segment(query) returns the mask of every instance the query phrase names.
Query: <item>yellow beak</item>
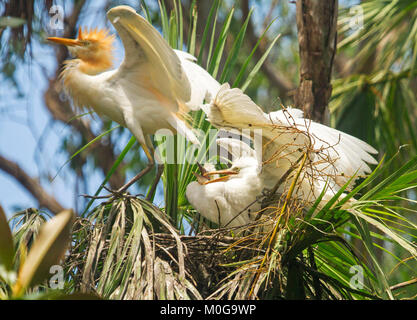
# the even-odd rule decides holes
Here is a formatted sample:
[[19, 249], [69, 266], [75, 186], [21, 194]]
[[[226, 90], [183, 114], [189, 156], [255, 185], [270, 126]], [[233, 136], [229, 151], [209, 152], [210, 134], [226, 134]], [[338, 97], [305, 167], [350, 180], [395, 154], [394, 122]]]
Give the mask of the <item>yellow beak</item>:
[[[238, 174], [238, 172], [228, 169], [224, 169], [226, 170], [220, 170], [208, 172], [205, 172], [203, 176], [197, 173], [193, 173], [197, 178], [198, 183], [202, 185], [223, 181], [227, 181], [230, 177], [231, 175]], [[224, 175], [224, 176], [211, 180], [207, 177], [211, 175], [216, 175], [216, 174], [220, 175], [220, 174]]]
[[55, 37], [49, 37], [46, 39], [55, 43], [64, 45], [69, 46], [81, 46], [82, 44], [82, 42], [80, 40], [76, 39], [71, 39]]
[[[229, 180], [230, 176], [231, 175], [226, 175], [212, 180], [208, 180], [203, 183], [202, 184], [208, 184], [212, 183], [225, 181]], [[199, 183], [201, 184], [200, 182]]]
[[205, 176], [210, 175], [217, 175], [215, 174], [222, 175], [231, 175], [238, 174], [238, 172], [237, 172], [229, 169], [225, 169], [223, 170], [219, 170], [215, 171], [207, 172], [204, 174]]

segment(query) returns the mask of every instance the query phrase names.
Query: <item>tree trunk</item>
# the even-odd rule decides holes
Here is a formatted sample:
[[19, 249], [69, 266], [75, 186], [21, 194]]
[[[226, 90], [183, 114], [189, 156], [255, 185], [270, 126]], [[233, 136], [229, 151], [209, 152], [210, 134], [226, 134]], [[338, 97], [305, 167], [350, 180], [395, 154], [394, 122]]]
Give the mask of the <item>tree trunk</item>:
[[337, 22], [338, 4], [337, 0], [298, 0], [296, 6], [296, 18], [297, 22], [300, 58], [300, 83], [295, 93], [294, 100], [296, 107], [302, 109], [310, 119], [323, 123], [328, 121], [328, 102], [330, 98], [332, 89], [331, 82], [331, 74], [334, 57], [336, 51], [337, 29]]

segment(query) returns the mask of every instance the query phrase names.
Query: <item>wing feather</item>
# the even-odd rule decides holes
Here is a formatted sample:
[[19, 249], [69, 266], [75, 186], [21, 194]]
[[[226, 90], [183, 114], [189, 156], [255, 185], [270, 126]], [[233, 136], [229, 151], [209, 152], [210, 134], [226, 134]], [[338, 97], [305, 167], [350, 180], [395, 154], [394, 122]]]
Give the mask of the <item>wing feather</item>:
[[[182, 67], [181, 62], [177, 55], [174, 51], [153, 26], [144, 18], [135, 12], [135, 10], [128, 6], [118, 6], [108, 11], [107, 16], [118, 32], [125, 49], [125, 57], [119, 69], [118, 76], [123, 76], [139, 86], [150, 86], [153, 90], [157, 90], [165, 97], [174, 101], [185, 102], [189, 101], [191, 96], [191, 90], [189, 82]], [[175, 106], [173, 112], [178, 112], [178, 105], [172, 104], [169, 107]]]
[[317, 151], [316, 161], [325, 160], [320, 164], [316, 164], [316, 169], [328, 175], [333, 175], [338, 185], [341, 186], [348, 182], [349, 178], [355, 175], [362, 176], [372, 171], [368, 164], [377, 164], [377, 162], [371, 154], [377, 154], [376, 150], [368, 144], [357, 138], [333, 128], [302, 118], [294, 119], [296, 127], [307, 132], [313, 139], [313, 149]]
[[219, 89], [220, 85], [209, 73], [196, 63], [197, 59], [192, 55], [184, 51], [174, 50], [181, 62], [181, 63], [191, 87], [191, 96], [190, 100], [186, 103], [187, 107], [192, 110], [198, 110], [204, 102], [208, 103], [212, 101]]
[[264, 154], [263, 161], [271, 164], [263, 164], [268, 172], [273, 174], [276, 166], [276, 172], [282, 173], [284, 168], [288, 168], [308, 150], [315, 176], [331, 177], [337, 185], [342, 186], [355, 174], [361, 176], [371, 172], [369, 165], [378, 163], [371, 154], [378, 153], [375, 149], [363, 141], [348, 134], [304, 118], [301, 110], [289, 108], [267, 114], [239, 89], [230, 89], [229, 84], [223, 84], [216, 97], [212, 103], [202, 108], [206, 113], [210, 122], [214, 125], [220, 127], [243, 129], [249, 128], [256, 129], [261, 128], [264, 139]]
[[220, 87], [214, 100], [210, 105], [203, 108], [212, 124], [216, 126], [236, 128], [239, 129], [252, 127], [256, 123], [261, 123], [265, 122], [262, 109], [261, 109], [246, 95], [238, 88], [231, 89], [227, 82]]

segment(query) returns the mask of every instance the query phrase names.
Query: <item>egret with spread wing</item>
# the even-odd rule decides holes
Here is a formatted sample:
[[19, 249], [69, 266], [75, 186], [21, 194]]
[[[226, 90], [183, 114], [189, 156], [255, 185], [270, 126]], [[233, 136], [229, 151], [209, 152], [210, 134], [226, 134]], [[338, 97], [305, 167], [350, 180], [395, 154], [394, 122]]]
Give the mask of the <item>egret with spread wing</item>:
[[112, 52], [114, 36], [103, 30], [79, 30], [77, 39], [68, 39], [49, 36], [50, 41], [67, 46], [75, 59], [66, 61], [62, 76], [65, 88], [72, 98], [75, 106], [91, 108], [100, 116], [105, 116], [130, 130], [142, 147], [148, 160], [148, 166], [118, 191], [122, 192], [152, 169], [154, 163], [152, 142], [149, 135], [164, 127], [182, 135], [193, 143], [199, 143], [192, 129], [187, 125], [186, 116], [188, 111], [198, 109], [204, 100], [209, 101], [219, 89], [219, 83], [195, 63], [196, 59], [190, 54], [172, 49], [152, 25], [128, 6], [119, 6], [109, 10], [107, 16], [117, 31], [124, 45], [125, 57], [119, 68], [109, 71], [113, 62]]
[[304, 118], [301, 110], [289, 108], [267, 114], [239, 89], [230, 89], [229, 84], [223, 84], [215, 98], [210, 104], [201, 107], [207, 115], [208, 120], [216, 127], [226, 129], [248, 130], [252, 133], [254, 129], [260, 129], [262, 137], [262, 169], [260, 174], [265, 188], [270, 189], [277, 187], [277, 191], [282, 193], [287, 191], [291, 183], [291, 179], [295, 174], [296, 168], [305, 154], [308, 160], [299, 179], [298, 186], [293, 195], [301, 200], [309, 202], [314, 201], [327, 184], [324, 200], [331, 198], [344, 185], [352, 178], [352, 185], [356, 177], [364, 176], [371, 171], [368, 164], [374, 164], [378, 162], [370, 155], [378, 152], [362, 140], [337, 130]]

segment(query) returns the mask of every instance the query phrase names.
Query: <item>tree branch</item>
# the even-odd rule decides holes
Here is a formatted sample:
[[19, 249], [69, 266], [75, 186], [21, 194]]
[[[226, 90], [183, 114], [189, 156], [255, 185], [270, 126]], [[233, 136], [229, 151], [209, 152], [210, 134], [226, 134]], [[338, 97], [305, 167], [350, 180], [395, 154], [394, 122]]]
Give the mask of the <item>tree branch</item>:
[[31, 177], [16, 163], [0, 155], [0, 169], [14, 178], [28, 191], [32, 194], [32, 195], [38, 202], [40, 207], [50, 210], [54, 215], [64, 210], [60, 203], [53, 197], [46, 192], [40, 184], [38, 180]]
[[330, 83], [333, 62], [336, 50], [337, 30], [337, 22], [338, 4], [337, 0], [319, 1], [321, 0], [298, 0], [296, 4], [296, 18], [297, 22], [300, 58], [300, 84], [295, 94], [294, 100], [296, 107], [303, 109], [310, 118], [321, 123], [325, 122], [328, 103], [331, 95], [332, 87]]

